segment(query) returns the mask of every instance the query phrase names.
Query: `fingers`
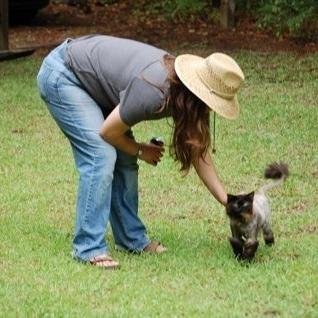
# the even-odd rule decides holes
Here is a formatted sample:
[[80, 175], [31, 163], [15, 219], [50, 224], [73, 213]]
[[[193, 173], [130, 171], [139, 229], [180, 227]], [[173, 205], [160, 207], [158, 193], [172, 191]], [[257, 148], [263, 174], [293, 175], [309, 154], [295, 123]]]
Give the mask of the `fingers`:
[[159, 159], [157, 160], [153, 160], [152, 164], [153, 166], [157, 166], [158, 163], [162, 161]]
[[151, 150], [152, 154], [151, 155], [153, 160], [152, 161], [157, 163], [160, 162], [160, 158], [162, 158], [164, 154], [165, 149], [164, 148], [163, 146], [159, 146], [151, 144], [148, 145], [151, 146]]
[[160, 156], [161, 158], [164, 154], [165, 149], [164, 151], [164, 149], [160, 151]]
[[156, 152], [152, 157], [151, 164], [155, 166], [160, 162], [161, 162], [161, 157], [162, 159], [163, 155], [161, 152]]
[[142, 148], [143, 152], [141, 159], [154, 166], [155, 166], [160, 162], [162, 157], [163, 157], [165, 149], [164, 150], [164, 146], [160, 145], [154, 145], [153, 143], [150, 143], [146, 144], [142, 144]]
[[160, 157], [152, 160], [152, 165], [156, 166], [160, 161], [161, 163]]
[[165, 150], [164, 146], [160, 146], [156, 145], [150, 143], [149, 146], [151, 146], [151, 148], [155, 149], [161, 152], [161, 153], [164, 152], [165, 152]]

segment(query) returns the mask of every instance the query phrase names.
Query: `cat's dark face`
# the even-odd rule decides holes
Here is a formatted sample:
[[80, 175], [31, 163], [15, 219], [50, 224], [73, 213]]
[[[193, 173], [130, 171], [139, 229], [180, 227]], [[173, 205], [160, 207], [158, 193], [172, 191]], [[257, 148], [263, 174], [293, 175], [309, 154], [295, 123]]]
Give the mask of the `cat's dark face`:
[[253, 206], [254, 192], [248, 193], [250, 194], [234, 195], [228, 194], [228, 201], [226, 207], [226, 212], [229, 217], [238, 221], [245, 223], [250, 221], [252, 217], [253, 213]]

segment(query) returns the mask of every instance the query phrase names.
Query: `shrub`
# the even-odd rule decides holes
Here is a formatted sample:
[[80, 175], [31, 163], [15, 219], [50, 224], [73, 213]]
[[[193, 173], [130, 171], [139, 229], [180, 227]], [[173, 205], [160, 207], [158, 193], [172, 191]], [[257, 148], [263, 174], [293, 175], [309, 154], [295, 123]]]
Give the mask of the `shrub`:
[[162, 13], [165, 17], [173, 19], [183, 19], [188, 18], [192, 16], [197, 16], [208, 15], [208, 10], [211, 10], [211, 1], [203, 0], [161, 0], [154, 2], [148, 2], [146, 6], [149, 10], [155, 12]]
[[258, 25], [261, 27], [271, 29], [279, 36], [286, 32], [290, 33], [292, 35], [306, 37], [312, 37], [316, 35], [318, 31], [317, 19], [318, 17], [318, 0], [262, 0], [258, 1], [254, 0], [238, 0], [237, 5], [240, 10], [247, 10], [256, 16]]

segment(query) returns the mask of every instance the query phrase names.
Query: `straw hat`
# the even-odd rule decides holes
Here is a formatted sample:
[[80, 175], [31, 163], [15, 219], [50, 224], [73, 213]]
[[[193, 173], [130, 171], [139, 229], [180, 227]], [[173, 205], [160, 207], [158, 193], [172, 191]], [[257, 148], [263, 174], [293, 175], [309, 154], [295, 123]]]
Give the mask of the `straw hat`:
[[236, 62], [232, 58], [225, 54], [221, 53], [215, 53], [205, 58], [189, 54], [180, 55], [176, 57], [175, 64], [175, 69], [178, 76], [185, 86], [193, 93], [204, 102], [207, 106], [220, 115], [229, 119], [234, 119], [238, 116], [239, 110], [239, 106], [236, 94], [244, 80], [244, 74]]

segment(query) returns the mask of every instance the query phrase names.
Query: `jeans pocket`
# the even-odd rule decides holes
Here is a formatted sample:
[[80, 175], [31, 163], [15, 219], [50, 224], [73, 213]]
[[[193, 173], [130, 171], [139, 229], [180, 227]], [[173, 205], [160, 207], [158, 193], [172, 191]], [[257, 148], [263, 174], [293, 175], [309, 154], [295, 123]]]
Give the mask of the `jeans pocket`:
[[60, 104], [61, 102], [61, 98], [60, 100], [58, 89], [58, 84], [62, 77], [63, 79], [63, 74], [59, 71], [57, 71], [52, 68], [44, 63], [40, 70], [37, 78], [39, 91], [42, 98], [46, 103]]
[[49, 77], [52, 72], [52, 70], [46, 67], [44, 63], [43, 63], [37, 75], [37, 84], [38, 88], [41, 98], [45, 101], [47, 101], [47, 82]]

